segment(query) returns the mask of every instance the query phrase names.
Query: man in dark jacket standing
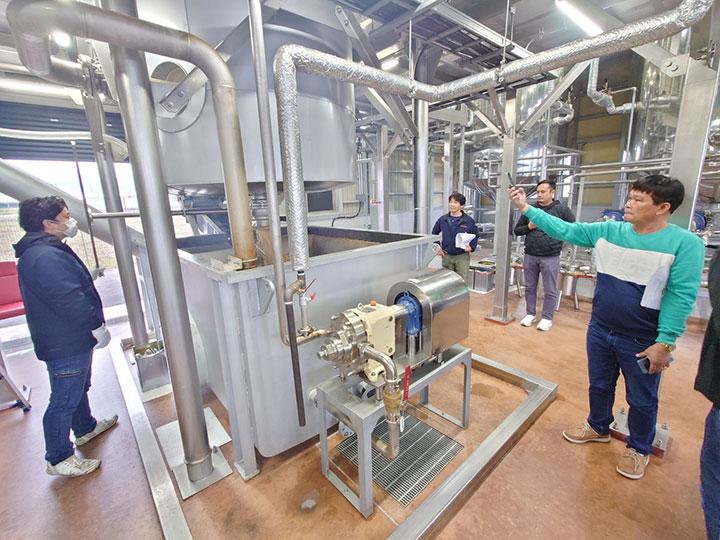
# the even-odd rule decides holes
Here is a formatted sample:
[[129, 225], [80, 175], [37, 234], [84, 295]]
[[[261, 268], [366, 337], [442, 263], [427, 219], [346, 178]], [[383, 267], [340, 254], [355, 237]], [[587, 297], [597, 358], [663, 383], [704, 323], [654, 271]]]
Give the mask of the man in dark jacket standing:
[[716, 251], [711, 262], [708, 277], [708, 285], [712, 309], [703, 344], [699, 368], [694, 387], [711, 401], [712, 405], [705, 424], [705, 435], [700, 459], [701, 477], [701, 490], [708, 540], [720, 540], [720, 251]]
[[63, 199], [56, 196], [24, 200], [19, 207], [19, 223], [26, 233], [14, 247], [18, 261], [19, 285], [25, 308], [27, 321], [37, 358], [46, 362], [50, 380], [51, 396], [43, 421], [46, 450], [47, 474], [63, 476], [79, 476], [91, 473], [100, 466], [100, 460], [77, 457], [69, 438], [70, 428], [75, 433], [75, 445], [81, 446], [116, 424], [118, 416], [98, 421], [92, 416], [87, 395], [90, 385], [93, 349], [107, 346], [110, 341], [110, 334], [105, 325], [101, 300], [94, 286], [89, 271], [72, 249], [60, 240], [77, 235], [77, 221], [72, 218]]
[[[466, 201], [465, 195], [455, 192], [449, 196], [449, 213], [439, 217], [432, 230], [433, 235], [442, 234], [440, 255], [442, 256], [442, 266], [459, 274], [466, 282], [470, 264], [470, 253], [476, 249], [479, 234], [474, 220], [462, 211]], [[460, 233], [464, 234], [467, 241], [461, 242], [457, 239]]]
[[[536, 312], [537, 290], [539, 275], [543, 277], [544, 298], [541, 319], [537, 326], [537, 330], [548, 331], [552, 325], [558, 291], [557, 286], [557, 281], [559, 269], [559, 257], [563, 242], [550, 237], [546, 233], [539, 229], [524, 215], [518, 221], [513, 232], [517, 236], [525, 235], [525, 255], [523, 261], [523, 268], [526, 290], [526, 315], [521, 321], [521, 325], [526, 327], [530, 326], [537, 321]], [[554, 200], [556, 185], [553, 180], [544, 180], [537, 184], [537, 201], [533, 206], [568, 222], [575, 222], [575, 217], [571, 210], [566, 206]]]

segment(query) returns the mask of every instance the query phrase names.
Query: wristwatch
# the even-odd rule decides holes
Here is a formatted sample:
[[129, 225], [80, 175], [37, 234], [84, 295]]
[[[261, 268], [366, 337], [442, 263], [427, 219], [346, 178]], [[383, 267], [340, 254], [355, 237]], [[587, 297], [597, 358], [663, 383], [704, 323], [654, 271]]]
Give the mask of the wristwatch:
[[660, 343], [665, 349], [667, 352], [671, 353], [676, 349], [676, 345], [674, 344]]

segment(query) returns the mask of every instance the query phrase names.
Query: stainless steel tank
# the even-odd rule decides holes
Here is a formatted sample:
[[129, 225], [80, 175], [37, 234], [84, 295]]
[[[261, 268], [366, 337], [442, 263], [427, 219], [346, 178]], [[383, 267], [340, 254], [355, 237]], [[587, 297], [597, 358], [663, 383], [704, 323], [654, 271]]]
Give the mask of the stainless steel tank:
[[[302, 157], [306, 191], [321, 191], [355, 181], [354, 114], [354, 91], [352, 85], [301, 73], [298, 77], [298, 103], [300, 124], [303, 135]], [[164, 170], [168, 185], [196, 195], [219, 195], [223, 193], [221, 162], [212, 100], [203, 87], [189, 102], [182, 112], [173, 117], [157, 106]], [[301, 2], [289, 0], [265, 28], [265, 38], [268, 76], [271, 94], [273, 90], [273, 59], [278, 48], [284, 44], [295, 43], [345, 58], [352, 58], [349, 38], [338, 28], [331, 2], [314, 0]], [[247, 2], [214, 1], [211, 8], [204, 2], [189, 0], [177, 6], [168, 1], [138, 0], [140, 15], [144, 19], [188, 30], [216, 46], [247, 16]], [[251, 195], [264, 192], [264, 178], [251, 46], [249, 40], [227, 60], [236, 84], [246, 171]], [[147, 54], [150, 74], [156, 79], [165, 80], [165, 84], [156, 82], [153, 89], [159, 93], [171, 89], [169, 81], [178, 82], [192, 66]], [[275, 145], [276, 172], [281, 175], [280, 147], [277, 135], [277, 116], [275, 98], [271, 95], [270, 99]], [[278, 178], [278, 187], [282, 192], [282, 179]], [[155, 95], [156, 103], [163, 96]]]

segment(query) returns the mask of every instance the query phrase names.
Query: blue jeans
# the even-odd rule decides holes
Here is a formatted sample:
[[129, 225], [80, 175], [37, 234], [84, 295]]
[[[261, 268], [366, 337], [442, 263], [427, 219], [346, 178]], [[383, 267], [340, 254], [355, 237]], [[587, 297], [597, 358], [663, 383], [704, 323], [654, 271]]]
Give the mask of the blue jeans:
[[708, 540], [720, 540], [720, 409], [713, 406], [708, 414], [705, 425], [705, 435], [700, 457], [701, 477], [701, 491], [706, 524], [707, 536]]
[[651, 452], [657, 417], [660, 374], [644, 374], [637, 363], [638, 359], [635, 355], [653, 344], [654, 340], [641, 339], [629, 337], [604, 328], [591, 320], [588, 328], [586, 345], [588, 358], [589, 390], [590, 413], [587, 422], [598, 434], [605, 435], [614, 419], [612, 409], [614, 404], [616, 383], [622, 370], [626, 386], [626, 399], [629, 405], [628, 424], [630, 435], [627, 439], [627, 446], [633, 448], [641, 454], [647, 455]]
[[76, 437], [80, 437], [94, 430], [97, 422], [91, 413], [87, 394], [90, 387], [92, 353], [92, 349], [84, 353], [46, 362], [50, 380], [51, 395], [48, 406], [43, 417], [43, 425], [46, 448], [45, 459], [53, 466], [74, 454], [73, 445], [68, 438], [71, 428]]

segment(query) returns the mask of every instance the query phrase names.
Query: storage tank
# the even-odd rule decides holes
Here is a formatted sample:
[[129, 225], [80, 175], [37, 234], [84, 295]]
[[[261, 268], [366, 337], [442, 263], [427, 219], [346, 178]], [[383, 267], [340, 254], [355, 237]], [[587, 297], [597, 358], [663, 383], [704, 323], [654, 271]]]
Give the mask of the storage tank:
[[[303, 136], [302, 156], [306, 191], [320, 191], [355, 182], [354, 113], [354, 95], [352, 85], [301, 73], [298, 77], [298, 101], [300, 125]], [[213, 102], [203, 87], [196, 93], [179, 114], [173, 116], [158, 105], [157, 110], [164, 170], [167, 184], [189, 194], [215, 196], [223, 193], [222, 173]], [[277, 132], [277, 115], [274, 95], [272, 63], [277, 49], [284, 44], [295, 43], [345, 58], [351, 58], [351, 45], [345, 33], [340, 30], [330, 2], [313, 0], [286, 1], [265, 27], [265, 39], [278, 188], [282, 192], [280, 149]], [[213, 1], [211, 10], [205, 2], [190, 0], [182, 2], [138, 0], [140, 18], [189, 31], [216, 47], [247, 17], [247, 2]], [[248, 39], [226, 60], [233, 74], [236, 85], [246, 171], [251, 195], [265, 193], [264, 177], [251, 45]], [[178, 61], [147, 54], [149, 72], [153, 78], [167, 83], [154, 82], [153, 92], [166, 92], [193, 67]], [[155, 95], [156, 103], [163, 96]]]

